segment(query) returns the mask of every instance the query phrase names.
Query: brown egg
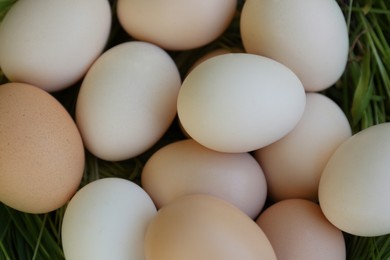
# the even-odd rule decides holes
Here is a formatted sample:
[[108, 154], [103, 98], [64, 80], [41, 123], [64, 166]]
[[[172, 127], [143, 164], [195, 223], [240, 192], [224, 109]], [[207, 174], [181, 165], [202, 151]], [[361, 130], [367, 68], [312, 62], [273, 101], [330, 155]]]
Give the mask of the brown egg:
[[73, 120], [62, 105], [53, 97], [45, 91], [30, 85], [18, 83], [8, 83], [0, 86], [0, 201], [9, 206], [18, 210], [30, 213], [45, 213], [56, 209], [64, 205], [77, 189], [80, 183], [84, 168], [84, 148], [79, 132]]
[[191, 139], [187, 139], [169, 144], [155, 152], [145, 165], [142, 172], [142, 186], [151, 197], [158, 208], [163, 206], [179, 196], [194, 194], [209, 194], [220, 198], [232, 204], [254, 219], [259, 214], [265, 203], [267, 192], [267, 184], [262, 169], [255, 159], [248, 153], [224, 153], [211, 150], [199, 144]]
[[307, 260], [331, 260], [343, 260], [346, 256], [345, 244], [342, 232], [330, 223], [323, 214], [318, 204], [308, 200], [300, 199], [288, 199], [276, 203], [265, 210], [256, 221], [268, 238], [274, 249], [278, 260], [288, 260], [292, 259]]
[[185, 1], [179, 0], [145, 0], [141, 1], [137, 0], [118, 0], [116, 10], [118, 19], [121, 25], [126, 32], [133, 37], [139, 40], [153, 43], [167, 50], [187, 50], [197, 48], [205, 45], [213, 41], [217, 38], [224, 32], [231, 22], [235, 14], [237, 4], [237, 0], [210, 0], [206, 1], [190, 0]]
[[210, 260], [236, 260], [240, 259], [251, 260], [257, 260], [264, 259], [271, 260], [276, 259], [275, 253], [263, 231], [257, 226], [255, 222], [239, 210], [230, 204], [218, 198], [207, 195], [189, 195], [178, 198], [160, 209], [148, 226], [145, 237], [145, 252], [146, 260]]
[[348, 119], [339, 106], [332, 100], [323, 94], [317, 93], [306, 93], [306, 104], [304, 112], [301, 118], [295, 128], [285, 136], [279, 140], [254, 152], [254, 156], [258, 161], [264, 171], [265, 176], [267, 181], [269, 197], [274, 201], [279, 201], [285, 199], [298, 198], [311, 200], [314, 202], [318, 202], [318, 188], [321, 175], [329, 159], [338, 147], [351, 136], [351, 128]]

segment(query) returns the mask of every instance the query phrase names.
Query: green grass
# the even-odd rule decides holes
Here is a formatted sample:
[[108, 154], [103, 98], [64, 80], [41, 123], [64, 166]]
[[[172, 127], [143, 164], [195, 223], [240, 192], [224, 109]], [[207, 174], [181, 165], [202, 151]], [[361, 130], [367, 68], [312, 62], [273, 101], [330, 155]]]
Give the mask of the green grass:
[[[349, 58], [345, 73], [335, 85], [323, 92], [338, 103], [347, 116], [355, 133], [372, 125], [390, 121], [390, 50], [389, 46], [390, 32], [390, 5], [389, 1], [375, 0], [364, 1], [360, 0], [338, 0], [348, 23], [350, 42]], [[64, 259], [61, 244], [61, 223], [66, 206], [50, 213], [37, 215], [24, 213], [12, 209], [0, 203], [0, 259]], [[143, 165], [147, 159], [156, 149], [169, 142], [182, 138], [178, 127], [175, 123], [161, 141], [154, 147], [147, 152], [136, 158], [116, 163], [103, 161], [87, 153], [85, 173], [82, 181], [83, 185], [100, 178], [115, 176], [139, 182], [140, 173]], [[345, 234], [347, 249], [347, 259], [355, 260], [360, 259], [390, 259], [390, 235], [375, 237], [359, 237]], [[202, 48], [195, 50], [183, 52], [170, 52], [179, 67], [181, 74], [185, 75], [193, 62], [208, 51], [219, 47], [230, 48], [241, 48], [238, 25], [239, 17], [239, 11], [235, 20], [225, 34], [216, 41]], [[73, 116], [78, 86], [75, 86], [55, 94]], [[121, 29], [118, 22], [114, 20], [112, 33], [107, 48], [130, 38]], [[0, 0], [0, 20], [6, 12], [16, 0]], [[0, 71], [0, 83], [7, 81]], [[239, 1], [239, 9], [244, 1]]]

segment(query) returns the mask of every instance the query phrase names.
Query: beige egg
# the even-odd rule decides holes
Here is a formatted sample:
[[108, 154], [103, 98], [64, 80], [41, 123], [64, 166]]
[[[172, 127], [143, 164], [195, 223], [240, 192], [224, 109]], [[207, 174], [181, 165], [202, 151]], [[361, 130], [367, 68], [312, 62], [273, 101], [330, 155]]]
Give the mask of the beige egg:
[[329, 222], [323, 214], [318, 204], [302, 199], [287, 199], [274, 204], [265, 210], [256, 221], [268, 238], [275, 251], [278, 260], [288, 260], [292, 259], [307, 260], [331, 260], [341, 260], [346, 259], [346, 251], [343, 233]]
[[85, 259], [102, 260], [133, 260], [144, 259], [144, 238], [147, 226], [151, 220], [156, 214], [156, 209], [152, 201], [145, 191], [141, 189], [138, 185], [130, 181], [123, 179], [111, 177], [97, 180], [89, 183], [78, 191], [69, 203], [64, 214], [61, 229], [61, 234], [62, 242], [65, 258], [69, 260]]
[[344, 142], [333, 154], [329, 160], [321, 176], [319, 187], [319, 200], [321, 208], [327, 218], [332, 223], [340, 229], [348, 233], [358, 236], [376, 236], [390, 234], [390, 203], [389, 205], [390, 191], [389, 187], [390, 179], [389, 171], [390, 167], [390, 123], [383, 123], [368, 128], [354, 135]]
[[261, 229], [257, 226], [255, 222], [235, 207], [228, 203], [218, 198], [207, 195], [189, 195], [177, 199], [160, 209], [148, 226], [145, 237], [145, 252], [146, 260], [197, 260], [201, 259], [224, 260], [235, 260], [239, 259], [252, 260], [258, 259], [277, 260], [273, 248]]
[[[224, 54], [239, 52], [241, 53], [243, 52], [237, 49], [232, 50], [223, 48], [219, 48], [208, 52], [196, 60], [189, 69], [185, 77], [190, 73], [193, 69], [204, 61], [213, 57], [218, 56]], [[185, 130], [182, 125], [179, 119], [179, 126], [182, 132], [187, 138], [191, 138]]]
[[203, 1], [191, 0], [187, 1], [175, 0], [160, 0], [156, 1], [146, 0], [141, 1], [131, 0], [119, 0], [117, 6], [117, 13], [119, 21], [123, 28], [132, 36], [138, 40], [150, 42], [168, 50], [183, 50], [196, 48], [207, 44], [219, 37], [227, 28], [232, 20], [236, 10], [237, 0], [213, 0]]
[[251, 151], [259, 149], [280, 139], [293, 129], [300, 119], [304, 110], [306, 99], [303, 86], [295, 74], [285, 66], [271, 59], [257, 55], [244, 53], [232, 53], [219, 55], [208, 59], [194, 68], [184, 80], [178, 96], [177, 106], [179, 119], [185, 131], [197, 142], [210, 149], [222, 152], [238, 153]]
[[177, 111], [176, 107], [177, 97], [181, 83], [179, 71], [171, 57], [162, 49], [156, 45], [144, 42], [133, 41], [120, 44], [108, 50], [97, 59], [88, 72], [83, 81], [78, 95], [76, 107], [76, 120], [86, 147], [91, 153], [102, 159], [110, 161], [119, 161], [134, 157], [144, 152], [151, 147], [162, 137], [173, 121]]
[[162, 148], [152, 155], [145, 165], [142, 172], [142, 186], [148, 193], [159, 208], [165, 205], [178, 197], [190, 194], [207, 194], [215, 196], [233, 204], [249, 216], [254, 219], [260, 212], [264, 205], [267, 194], [267, 188], [264, 175], [259, 165], [253, 157], [247, 153], [223, 153], [211, 150], [202, 146], [193, 140], [189, 139], [172, 143]]
[[270, 145], [256, 151], [254, 155], [263, 169], [267, 180], [269, 195], [275, 201], [292, 198], [300, 198], [318, 201], [318, 188], [320, 177], [325, 166], [331, 156], [338, 147], [340, 145], [351, 136], [351, 128], [346, 116], [338, 105], [328, 97], [318, 93], [306, 93], [306, 106], [302, 117], [295, 128], [285, 137]]
[[0, 66], [7, 77], [11, 81], [28, 83], [50, 92], [57, 91], [70, 86], [82, 78], [95, 59], [99, 56], [106, 44], [111, 29], [111, 10], [108, 0], [70, 0], [62, 1], [40, 0], [32, 1], [16, 1], [2, 22], [0, 28]]
[[84, 167], [84, 147], [78, 130], [73, 120], [62, 105], [53, 97], [43, 90], [30, 85], [18, 83], [8, 83], [0, 86], [0, 201], [9, 206], [21, 211], [32, 213], [45, 213], [56, 209], [64, 205], [76, 191], [82, 178]]
[[247, 0], [244, 4], [241, 15], [240, 26], [241, 37], [245, 50], [249, 53], [253, 53], [269, 57], [287, 66], [299, 77], [307, 91], [321, 91], [333, 85], [340, 77], [344, 71], [347, 62], [349, 46], [347, 25], [341, 9], [337, 2], [333, 0], [293, 0], [285, 1], [263, 0]]

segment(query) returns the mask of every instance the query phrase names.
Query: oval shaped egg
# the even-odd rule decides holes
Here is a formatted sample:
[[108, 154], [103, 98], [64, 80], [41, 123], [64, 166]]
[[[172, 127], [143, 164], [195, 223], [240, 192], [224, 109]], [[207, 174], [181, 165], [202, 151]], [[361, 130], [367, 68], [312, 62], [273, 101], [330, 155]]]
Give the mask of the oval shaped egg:
[[177, 67], [169, 55], [159, 47], [148, 43], [135, 41], [120, 44], [105, 52], [93, 65], [83, 80], [77, 100], [76, 111], [76, 121], [79, 127], [87, 149], [96, 156], [104, 160], [113, 161], [124, 160], [138, 155], [147, 150], [159, 140], [173, 121], [176, 115], [176, 103], [181, 81]]
[[327, 162], [337, 147], [351, 136], [351, 128], [347, 118], [339, 106], [329, 98], [319, 93], [306, 93], [306, 105], [304, 113], [302, 117], [295, 128], [286, 136], [274, 143], [255, 151], [254, 155], [263, 169], [267, 182], [270, 197], [275, 201], [292, 198], [297, 198], [308, 199], [314, 201], [318, 201], [318, 187], [321, 174]]
[[390, 163], [388, 159], [390, 156], [390, 123], [384, 123], [367, 128], [356, 134], [344, 142], [333, 154], [327, 164], [321, 176], [319, 187], [319, 199], [322, 211], [329, 221], [342, 230], [348, 233], [358, 236], [378, 236], [390, 233], [390, 206], [388, 202], [390, 195], [390, 190], [388, 186], [390, 182], [390, 177], [389, 173]]
[[42, 89], [30, 85], [19, 83], [8, 83], [0, 86], [0, 201], [11, 207], [24, 212], [33, 213], [45, 213], [62, 207], [76, 191], [79, 186], [84, 171], [84, 148], [80, 134], [72, 118], [61, 104], [53, 97]]
[[155, 152], [145, 165], [142, 172], [142, 186], [154, 201], [158, 208], [162, 207], [176, 198], [182, 196], [190, 194], [209, 194], [220, 198], [231, 203], [240, 209], [252, 218], [256, 217], [263, 207], [266, 199], [267, 192], [267, 188], [264, 175], [259, 165], [253, 157], [247, 153], [242, 153], [238, 154], [217, 152], [202, 146], [191, 139], [172, 143]]
[[214, 0], [202, 1], [192, 0], [188, 1], [174, 0], [155, 1], [146, 0], [142, 1], [128, 0], [119, 0], [117, 6], [117, 11], [119, 22], [128, 34], [139, 40], [153, 43], [167, 50], [184, 50], [198, 48], [211, 42], [221, 35], [229, 25], [232, 20], [236, 10], [237, 0]]
[[151, 220], [156, 214], [156, 209], [151, 199], [139, 186], [132, 182], [124, 179], [116, 178], [106, 178], [89, 183], [77, 192], [68, 205], [65, 212], [62, 225], [62, 239], [64, 254], [67, 259], [90, 259], [99, 260], [114, 259], [118, 260], [139, 259], [145, 259], [143, 248], [144, 246], [144, 238], [147, 226]]
[[12, 81], [29, 83], [50, 92], [57, 91], [70, 86], [82, 78], [96, 58], [100, 55], [107, 41], [111, 26], [111, 9], [107, 0], [70, 0], [64, 1], [37, 0], [33, 1], [17, 1], [9, 11], [0, 26], [0, 66], [7, 77]]
[[324, 216], [318, 204], [302, 199], [288, 199], [276, 203], [272, 205], [263, 212], [256, 221], [268, 238], [275, 251], [278, 260], [287, 260], [291, 259], [310, 260], [314, 259], [323, 260], [341, 260], [346, 259], [346, 251], [343, 233], [329, 222]]
[[277, 260], [272, 247], [263, 232], [252, 219], [230, 204], [218, 198], [212, 196], [199, 194], [184, 196], [179, 198], [161, 208], [150, 223], [147, 229], [145, 239], [145, 254], [147, 260], [197, 260], [202, 259], [225, 260], [233, 260], [242, 259], [249, 260], [260, 259]]
[[347, 62], [349, 46], [348, 33], [346, 22], [337, 1], [331, 0], [293, 0], [285, 1], [263, 0], [247, 0], [243, 6], [240, 23], [240, 31], [244, 48], [247, 52], [269, 57], [287, 66], [299, 77], [307, 91], [321, 91], [333, 85], [340, 77], [344, 71]]
[[280, 139], [294, 128], [303, 114], [306, 100], [305, 94], [302, 84], [293, 72], [283, 65], [275, 61], [258, 55], [238, 53], [224, 54], [208, 59], [194, 68], [185, 79], [180, 90], [178, 98], [178, 116], [185, 131], [196, 141], [204, 146], [217, 151], [224, 152], [238, 153], [256, 150]]

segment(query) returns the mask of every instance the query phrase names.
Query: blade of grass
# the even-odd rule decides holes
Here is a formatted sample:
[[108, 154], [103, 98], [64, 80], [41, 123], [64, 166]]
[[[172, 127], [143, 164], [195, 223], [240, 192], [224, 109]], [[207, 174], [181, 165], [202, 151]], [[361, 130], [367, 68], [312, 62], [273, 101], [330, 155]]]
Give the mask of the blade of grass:
[[45, 225], [47, 221], [48, 214], [45, 214], [42, 223], [41, 227], [37, 240], [36, 245], [34, 249], [34, 253], [32, 259], [33, 260], [35, 260], [37, 257], [39, 250], [40, 246], [41, 248], [41, 243], [43, 232], [44, 234]]
[[378, 51], [377, 47], [373, 38], [373, 33], [374, 35], [372, 28], [367, 21], [365, 16], [364, 16], [361, 12], [359, 16], [361, 21], [368, 33], [366, 34], [367, 38], [367, 42], [369, 45], [373, 55], [373, 57], [379, 70], [380, 74], [381, 77], [384, 84], [387, 96], [390, 96], [390, 78], [383, 63]]
[[16, 1], [17, 0], [0, 0], [0, 22], [1, 22], [8, 11], [11, 7]]
[[11, 257], [8, 255], [7, 250], [6, 250], [2, 241], [0, 241], [0, 252], [2, 253], [1, 257], [2, 255], [1, 259], [10, 260], [11, 260]]
[[351, 113], [352, 119], [352, 127], [356, 128], [357, 124], [361, 121], [365, 114], [365, 112], [368, 108], [371, 98], [372, 98], [373, 88], [371, 72], [371, 57], [368, 51], [363, 58], [361, 69], [360, 68], [359, 79], [355, 91], [352, 101]]

